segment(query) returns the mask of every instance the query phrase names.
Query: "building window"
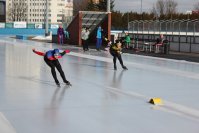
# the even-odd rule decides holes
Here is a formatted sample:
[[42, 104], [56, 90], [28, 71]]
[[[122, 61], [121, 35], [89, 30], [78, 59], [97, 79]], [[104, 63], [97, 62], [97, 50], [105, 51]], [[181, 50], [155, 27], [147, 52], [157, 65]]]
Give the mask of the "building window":
[[57, 14], [57, 17], [62, 17], [64, 15], [62, 14]]
[[57, 20], [57, 22], [62, 22], [62, 20]]
[[5, 5], [2, 1], [0, 4], [0, 15], [5, 15]]

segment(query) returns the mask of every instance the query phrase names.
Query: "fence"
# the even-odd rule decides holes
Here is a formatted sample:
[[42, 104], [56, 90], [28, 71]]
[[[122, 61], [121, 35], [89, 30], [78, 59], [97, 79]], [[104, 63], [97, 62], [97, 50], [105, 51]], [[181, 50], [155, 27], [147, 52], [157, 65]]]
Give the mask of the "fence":
[[128, 30], [131, 36], [131, 38], [137, 38], [140, 40], [150, 39], [155, 40], [157, 37], [158, 39], [159, 34], [164, 34], [165, 38], [165, 39], [169, 40], [170, 46], [170, 50], [172, 51], [185, 52], [195, 53], [199, 53], [199, 20], [162, 20], [160, 21], [135, 21], [129, 22], [128, 26]]
[[162, 34], [179, 35], [195, 35], [199, 36], [199, 20], [170, 20], [152, 21], [143, 20], [145, 21], [140, 20], [142, 21], [135, 21], [129, 22], [128, 26], [128, 30], [133, 32], [136, 33], [149, 33], [153, 34], [155, 33], [159, 34], [164, 33]]

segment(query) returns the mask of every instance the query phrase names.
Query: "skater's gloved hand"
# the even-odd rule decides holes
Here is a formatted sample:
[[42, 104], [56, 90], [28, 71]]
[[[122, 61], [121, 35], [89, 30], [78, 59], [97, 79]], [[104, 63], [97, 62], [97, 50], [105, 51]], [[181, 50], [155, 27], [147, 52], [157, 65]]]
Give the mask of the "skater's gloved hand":
[[35, 52], [35, 48], [32, 48], [32, 51]]
[[70, 53], [70, 50], [65, 50], [65, 53]]

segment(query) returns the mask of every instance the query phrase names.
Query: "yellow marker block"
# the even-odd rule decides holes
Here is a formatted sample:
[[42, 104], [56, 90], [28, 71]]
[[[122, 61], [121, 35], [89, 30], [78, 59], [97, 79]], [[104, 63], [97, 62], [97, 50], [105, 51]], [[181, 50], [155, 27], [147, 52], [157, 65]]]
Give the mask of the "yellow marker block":
[[151, 99], [150, 99], [149, 103], [156, 105], [163, 105], [162, 99], [160, 98], [153, 98]]

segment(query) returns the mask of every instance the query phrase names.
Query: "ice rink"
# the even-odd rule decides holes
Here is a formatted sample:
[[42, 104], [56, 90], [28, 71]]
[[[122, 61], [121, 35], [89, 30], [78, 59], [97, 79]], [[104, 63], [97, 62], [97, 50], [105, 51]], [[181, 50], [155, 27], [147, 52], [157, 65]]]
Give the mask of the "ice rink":
[[[88, 52], [83, 52], [82, 48], [67, 46], [59, 46], [48, 43], [36, 42], [25, 40], [16, 40], [2, 35], [0, 38], [0, 102], [0, 133], [199, 133], [199, 64], [180, 60], [162, 59], [160, 58], [128, 54], [122, 54], [123, 59], [125, 64], [129, 70], [123, 70], [117, 61], [117, 72], [113, 68], [112, 58], [107, 51], [98, 52], [92, 49]], [[42, 51], [46, 51], [57, 47], [61, 49], [69, 49], [72, 51], [59, 60], [65, 73], [67, 79], [72, 83], [71, 87], [61, 84], [60, 88], [56, 86], [52, 77], [50, 69], [45, 63], [42, 56], [38, 56], [32, 52], [32, 48]], [[163, 105], [154, 105], [147, 102], [151, 99], [157, 97], [163, 99]], [[57, 76], [62, 83], [62, 79], [57, 71]]]

